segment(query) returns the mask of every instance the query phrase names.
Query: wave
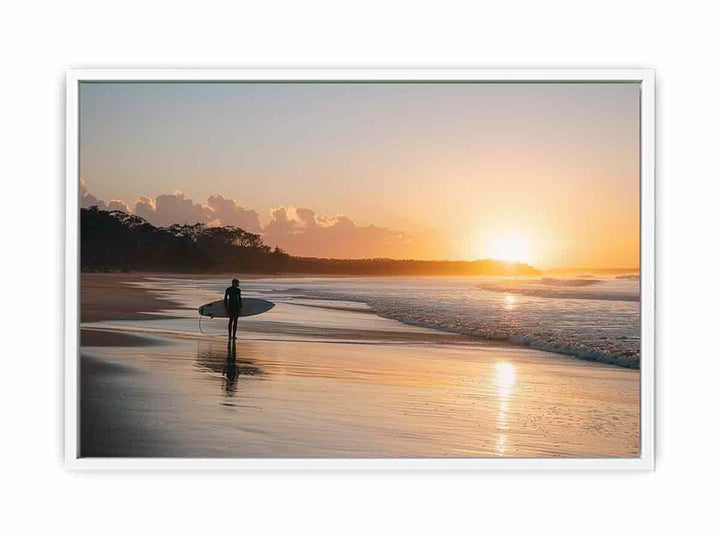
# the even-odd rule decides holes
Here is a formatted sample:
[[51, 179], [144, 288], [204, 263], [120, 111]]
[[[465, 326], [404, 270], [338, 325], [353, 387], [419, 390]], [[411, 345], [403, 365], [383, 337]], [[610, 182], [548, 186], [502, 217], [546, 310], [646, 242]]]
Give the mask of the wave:
[[382, 308], [376, 310], [379, 316], [399, 321], [405, 324], [458, 334], [484, 340], [504, 342], [527, 347], [532, 349], [572, 356], [584, 360], [634, 369], [639, 369], [640, 355], [633, 351], [626, 351], [588, 347], [579, 343], [566, 343], [561, 340], [549, 337], [541, 338], [540, 337], [506, 332], [500, 329], [473, 329], [467, 326], [445, 322], [434, 321], [415, 317], [411, 314], [401, 315]]
[[[309, 283], [305, 286], [273, 287], [279, 301], [318, 307], [329, 307], [366, 312], [372, 309], [378, 316], [407, 324], [462, 335], [481, 340], [499, 341], [535, 349], [573, 356], [585, 360], [637, 369], [640, 362], [639, 314], [638, 295], [629, 284], [607, 280], [592, 285], [578, 284], [578, 279], [547, 279], [543, 284], [539, 279], [486, 284], [443, 282], [433, 286], [425, 282], [414, 284], [411, 280], [387, 282], [378, 281], [371, 289], [366, 281], [354, 287], [352, 282], [324, 283]], [[511, 293], [548, 298], [544, 301], [516, 303], [509, 309], [504, 297], [499, 297], [491, 292]], [[612, 301], [581, 304], [552, 301], [556, 298]]]
[[536, 349], [545, 351], [574, 356], [581, 359], [635, 369], [639, 369], [640, 358], [639, 354], [622, 355], [614, 354], [586, 347], [575, 345], [556, 344], [550, 343], [527, 336], [510, 336], [509, 341]]
[[510, 285], [485, 285], [480, 288], [488, 291], [544, 298], [591, 300], [635, 302], [640, 300], [639, 292], [604, 290], [582, 290], [563, 288], [545, 288]]
[[550, 285], [568, 287], [579, 287], [588, 286], [599, 283], [604, 281], [600, 279], [589, 279], [584, 277], [578, 276], [580, 279], [547, 278], [541, 278], [540, 283], [544, 285]]
[[285, 301], [286, 304], [304, 307], [308, 307], [331, 310], [358, 313], [374, 313], [374, 311], [371, 307], [359, 305], [360, 306], [336, 305], [331, 305], [307, 302]]

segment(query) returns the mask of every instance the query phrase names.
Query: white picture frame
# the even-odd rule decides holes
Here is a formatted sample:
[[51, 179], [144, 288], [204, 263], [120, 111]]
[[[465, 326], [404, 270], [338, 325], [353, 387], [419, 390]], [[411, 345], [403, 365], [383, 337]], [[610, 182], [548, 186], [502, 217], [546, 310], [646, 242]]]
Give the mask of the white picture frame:
[[[644, 69], [306, 69], [274, 69], [71, 69], [66, 72], [66, 157], [65, 372], [65, 466], [70, 469], [114, 469], [129, 470], [166, 469], [185, 470], [189, 469], [316, 470], [320, 469], [377, 470], [653, 470], [655, 461], [655, 300], [655, 106], [655, 71]], [[228, 458], [212, 459], [160, 458], [79, 458], [78, 402], [79, 398], [79, 207], [78, 203], [79, 153], [79, 84], [84, 81], [395, 81], [560, 82], [633, 82], [641, 84], [641, 149], [640, 153], [641, 281], [640, 456], [629, 458], [500, 458], [364, 459]]]

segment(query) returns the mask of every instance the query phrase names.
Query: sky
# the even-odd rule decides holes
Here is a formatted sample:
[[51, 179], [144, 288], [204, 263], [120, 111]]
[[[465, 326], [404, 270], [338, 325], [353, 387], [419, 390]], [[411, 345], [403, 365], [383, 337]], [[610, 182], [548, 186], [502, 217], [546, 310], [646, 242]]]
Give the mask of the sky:
[[234, 225], [262, 234], [265, 242], [295, 255], [350, 258], [376, 257], [467, 260], [490, 258], [519, 260], [541, 268], [578, 267], [637, 267], [639, 258], [640, 86], [635, 84], [358, 83], [82, 83], [80, 91], [80, 151], [81, 205], [130, 210], [157, 225], [203, 222], [212, 225]]

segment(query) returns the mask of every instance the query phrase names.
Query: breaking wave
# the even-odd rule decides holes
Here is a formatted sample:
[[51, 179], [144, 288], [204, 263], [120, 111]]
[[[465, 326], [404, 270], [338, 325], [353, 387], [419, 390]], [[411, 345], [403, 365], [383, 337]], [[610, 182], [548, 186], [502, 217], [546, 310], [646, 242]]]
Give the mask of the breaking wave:
[[524, 327], [504, 321], [492, 320], [486, 322], [461, 316], [453, 316], [447, 313], [429, 314], [423, 310], [398, 309], [394, 306], [380, 302], [368, 301], [369, 305], [375, 308], [378, 315], [407, 324], [444, 331], [486, 340], [502, 341], [539, 350], [573, 356], [585, 360], [637, 369], [640, 361], [639, 348], [639, 341], [627, 336], [619, 336], [616, 340], [603, 336], [578, 335], [571, 332], [555, 331], [549, 329]]

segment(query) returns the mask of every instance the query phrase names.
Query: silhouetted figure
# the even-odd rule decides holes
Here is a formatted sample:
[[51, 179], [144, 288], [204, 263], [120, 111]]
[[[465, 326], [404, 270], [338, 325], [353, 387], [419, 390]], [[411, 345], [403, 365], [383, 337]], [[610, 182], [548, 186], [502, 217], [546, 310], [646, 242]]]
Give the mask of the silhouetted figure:
[[242, 300], [241, 291], [239, 287], [239, 281], [233, 278], [231, 287], [228, 287], [225, 292], [224, 303], [229, 315], [228, 330], [228, 339], [236, 340], [237, 321], [242, 309]]

